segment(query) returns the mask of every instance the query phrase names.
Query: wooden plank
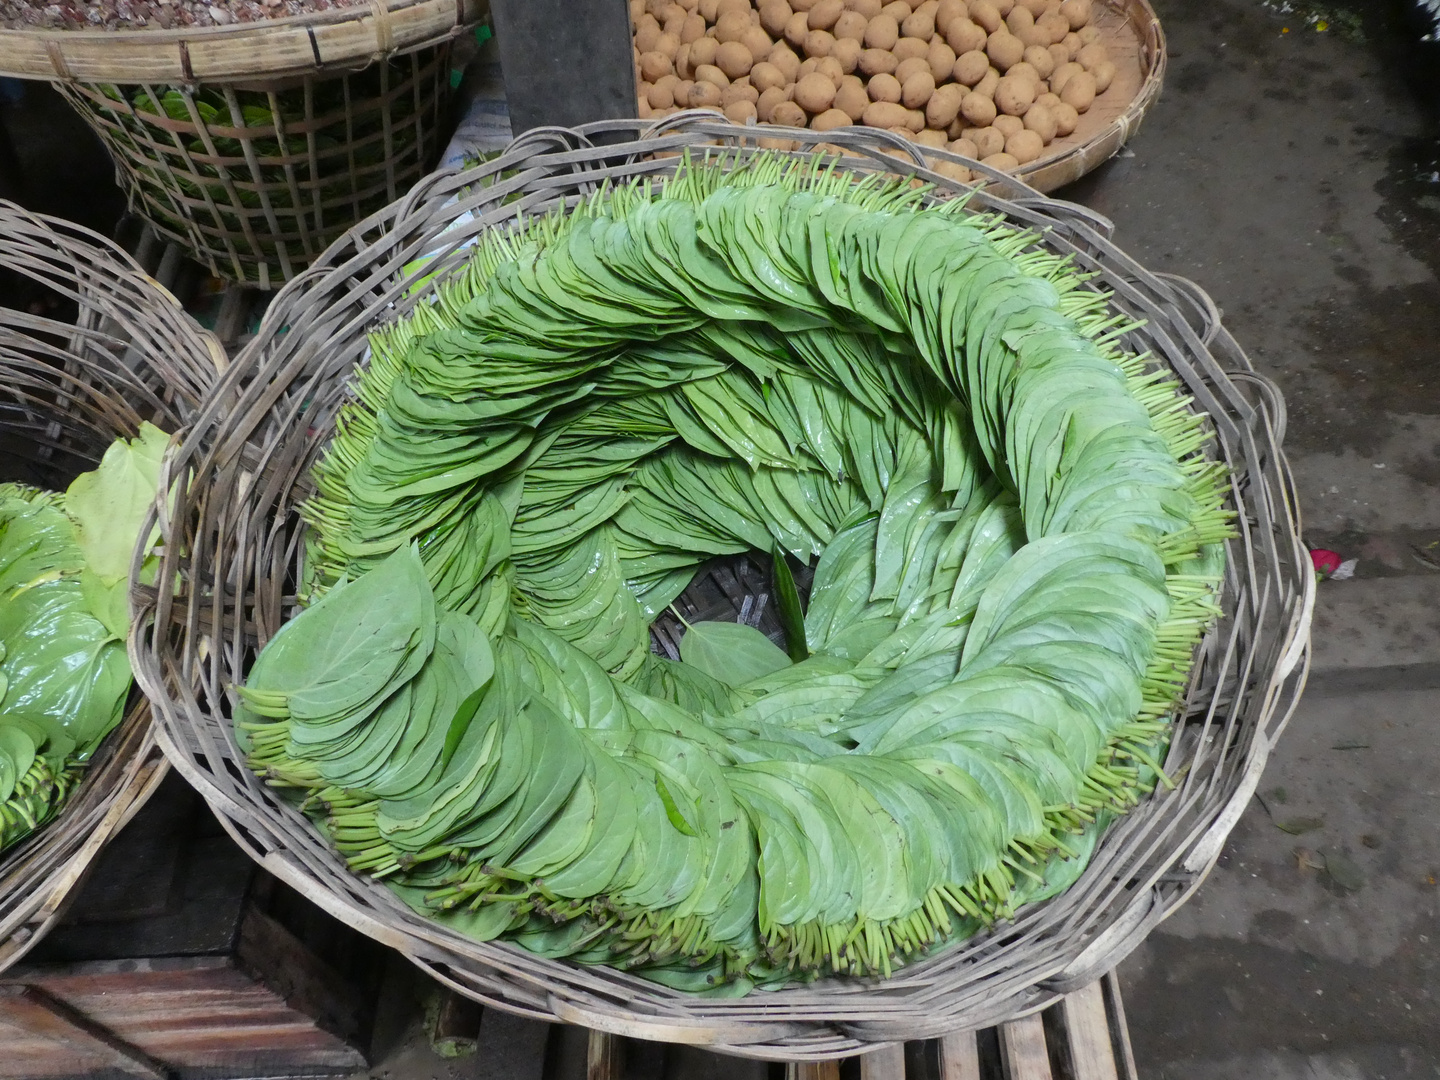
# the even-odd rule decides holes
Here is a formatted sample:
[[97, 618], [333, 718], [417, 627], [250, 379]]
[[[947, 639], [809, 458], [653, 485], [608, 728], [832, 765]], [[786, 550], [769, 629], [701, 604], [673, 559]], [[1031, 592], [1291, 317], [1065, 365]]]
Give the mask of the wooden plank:
[[1069, 1053], [1075, 1080], [1119, 1080], [1101, 984], [1097, 981], [1066, 996], [1060, 1003], [1065, 1023]]
[[904, 1044], [898, 1043], [885, 1046], [861, 1056], [861, 1080], [905, 1080]]
[[624, 1072], [623, 1049], [620, 1037], [604, 1032], [593, 1030], [589, 1031], [586, 1074], [587, 1080], [622, 1080]]
[[830, 1060], [829, 1061], [813, 1062], [787, 1063], [786, 1074], [786, 1080], [839, 1080], [839, 1060]]
[[32, 986], [11, 985], [0, 987], [0, 1011], [9, 1022], [32, 1034], [44, 1037], [81, 1055], [102, 1057], [108, 1067], [151, 1080], [167, 1080], [169, 1074], [161, 1065], [137, 1048], [125, 1042], [42, 990]]
[[964, 1032], [945, 1036], [940, 1041], [941, 1080], [980, 1080], [980, 1068], [978, 1050], [974, 1032]]
[[1006, 1080], [1052, 1080], [1041, 1015], [1035, 1014], [1003, 1025], [999, 1030], [1002, 1062]]
[[1121, 1080], [1138, 1080], [1138, 1072], [1129, 1035], [1117, 972], [1113, 969], [1101, 979], [1113, 1046], [1118, 1050], [1118, 1063]]

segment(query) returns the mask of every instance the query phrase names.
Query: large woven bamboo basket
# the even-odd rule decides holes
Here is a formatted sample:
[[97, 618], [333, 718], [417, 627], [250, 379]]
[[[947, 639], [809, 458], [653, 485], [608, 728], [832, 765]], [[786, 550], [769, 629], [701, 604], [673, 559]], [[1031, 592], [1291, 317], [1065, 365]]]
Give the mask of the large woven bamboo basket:
[[[0, 268], [40, 285], [28, 307], [53, 305], [66, 310], [48, 314], [12, 308], [9, 294], [0, 308], [0, 479], [63, 490], [78, 473], [93, 468], [114, 438], [135, 435], [145, 419], [174, 434], [196, 417], [203, 397], [224, 362], [218, 343], [188, 318], [174, 298], [116, 246], [87, 230], [0, 202]], [[155, 743], [148, 704], [137, 690], [123, 721], [94, 755], [81, 785], [58, 818], [0, 857], [0, 971], [14, 963], [40, 940], [61, 915], [100, 849], [138, 811], [168, 769]]]
[[[243, 678], [256, 649], [292, 612], [305, 531], [295, 510], [367, 346], [365, 331], [411, 311], [435, 286], [416, 280], [434, 270], [441, 280], [466, 260], [466, 244], [483, 232], [574, 202], [609, 181], [672, 175], [681, 151], [728, 153], [735, 163], [756, 152], [757, 132], [686, 113], [651, 129], [625, 122], [532, 132], [480, 169], [434, 177], [348, 235], [276, 299], [257, 337], [234, 362], [209, 412], [168, 463], [180, 485], [158, 594], [140, 595], [131, 655], [158, 710], [160, 739], [176, 767], [198, 788], [239, 843], [262, 865], [344, 921], [400, 950], [442, 982], [499, 1009], [641, 1038], [698, 1044], [757, 1059], [816, 1060], [859, 1053], [876, 1044], [982, 1027], [1039, 1010], [1113, 966], [1201, 883], [1250, 795], [1304, 682], [1314, 578], [1300, 543], [1292, 482], [1279, 446], [1285, 420], [1279, 396], [1251, 367], [1205, 294], [1187, 281], [1148, 272], [1112, 244], [1110, 223], [1084, 208], [1050, 200], [998, 174], [972, 205], [1042, 231], [1036, 244], [1072, 255], [1127, 314], [1146, 321], [1126, 342], [1174, 372], [1213, 423], [1219, 450], [1233, 471], [1233, 497], [1241, 534], [1231, 545], [1222, 619], [1201, 643], [1193, 684], [1177, 717], [1167, 770], [1184, 778], [1173, 791], [1159, 791], [1108, 832], [1079, 882], [1055, 900], [1022, 910], [1016, 920], [897, 972], [890, 980], [835, 980], [729, 1000], [697, 998], [620, 972], [541, 958], [506, 943], [479, 944], [416, 915], [380, 883], [354, 875], [299, 812], [251, 775], [231, 735], [226, 688]], [[936, 161], [960, 159], [914, 147], [892, 135], [851, 131], [814, 136], [855, 151], [836, 167], [862, 173], [880, 170], [936, 184], [930, 199], [948, 199], [966, 190], [933, 172]], [[407, 275], [406, 264], [433, 251], [438, 258]]]

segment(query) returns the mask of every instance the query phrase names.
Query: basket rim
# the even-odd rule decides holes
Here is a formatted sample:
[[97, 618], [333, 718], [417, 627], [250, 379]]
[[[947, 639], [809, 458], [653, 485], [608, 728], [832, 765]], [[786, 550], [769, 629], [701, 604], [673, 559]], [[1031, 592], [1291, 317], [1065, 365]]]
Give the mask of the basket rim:
[[381, 58], [413, 51], [457, 37], [486, 17], [489, 0], [372, 0], [366, 3], [262, 21], [200, 28], [119, 30], [0, 29], [0, 76], [68, 82], [145, 83], [241, 83], [361, 68]]
[[[966, 190], [933, 172], [938, 160], [973, 165], [1014, 201], [982, 191], [976, 203], [1019, 224], [1046, 226], [1045, 243], [1103, 269], [1120, 305], [1150, 305], [1162, 325], [1145, 330], [1163, 358], [1193, 388], [1241, 465], [1234, 494], [1248, 499], [1257, 519], [1232, 546], [1227, 583], [1235, 609], [1200, 647], [1214, 687], [1196, 686], [1211, 699], [1177, 734], [1173, 751], [1211, 762], [1204, 779], [1193, 770], [1173, 795], [1155, 797], [1110, 829], [1081, 881], [1056, 900], [1023, 909], [1014, 923], [898, 970], [891, 980], [814, 984], [729, 1001], [696, 999], [612, 970], [545, 960], [506, 943], [476, 943], [412, 914], [383, 884], [352, 876], [297, 812], [269, 795], [241, 763], [224, 716], [209, 712], [197, 695], [178, 698], [158, 684], [159, 673], [194, 666], [194, 641], [171, 645], [201, 601], [169, 595], [170, 571], [180, 569], [179, 543], [167, 544], [166, 593], [136, 597], [142, 612], [130, 639], [138, 676], [156, 704], [158, 737], [177, 768], [201, 791], [233, 837], [263, 865], [323, 907], [406, 954], [437, 978], [471, 997], [521, 1015], [583, 1024], [619, 1034], [700, 1044], [749, 1057], [806, 1061], [862, 1053], [874, 1044], [990, 1025], [1035, 1011], [1113, 966], [1202, 882], [1260, 775], [1270, 744], [1286, 724], [1304, 681], [1314, 581], [1299, 536], [1293, 488], [1276, 433], [1284, 434], [1281, 400], [1221, 325], [1215, 304], [1189, 281], [1147, 272], [1110, 242], [1111, 225], [1090, 210], [1043, 197], [1011, 177], [882, 132], [826, 132], [810, 141], [845, 141], [864, 158], [840, 158], [840, 168], [885, 170], [936, 184], [947, 195]], [[656, 156], [717, 141], [729, 147], [754, 145], [757, 132], [690, 114], [651, 124], [625, 121], [529, 133], [494, 161], [470, 171], [435, 175], [405, 199], [362, 223], [276, 298], [258, 336], [236, 359], [209, 412], [169, 463], [173, 470], [197, 469], [206, 506], [225, 500], [209, 486], [212, 470], [231, 470], [251, 439], [269, 411], [289, 428], [316, 418], [301, 400], [320, 380], [307, 363], [322, 352], [331, 374], [347, 372], [361, 346], [341, 355], [324, 344], [363, 342], [364, 329], [415, 302], [405, 291], [426, 273], [451, 269], [463, 256], [463, 238], [565, 200], [619, 175], [662, 174], [675, 165]], [[270, 553], [268, 565], [281, 572], [299, 543], [292, 535]], [[590, 137], [637, 130], [634, 142], [595, 146]], [[279, 334], [308, 311], [312, 333]], [[270, 608], [284, 599], [270, 580], [265, 597], [247, 596]], [[292, 462], [266, 491], [291, 483], [301, 467]], [[441, 254], [423, 270], [403, 270], [418, 254]], [[1205, 749], [1212, 725], [1225, 732], [1220, 752]], [[475, 215], [460, 234], [444, 232], [466, 211]], [[1231, 705], [1222, 705], [1224, 686], [1236, 692]], [[240, 657], [238, 639], [222, 648]], [[915, 164], [884, 156], [899, 151]]]
[[[190, 319], [174, 296], [113, 241], [84, 227], [0, 200], [0, 249], [7, 267], [77, 300], [92, 317], [73, 326], [0, 308], [0, 321], [7, 324], [6, 347], [0, 355], [0, 370], [9, 376], [33, 371], [42, 383], [54, 376], [61, 361], [76, 362], [67, 378], [72, 401], [82, 389], [94, 397], [97, 407], [120, 393], [115, 384], [101, 380], [100, 370], [125, 361], [110, 351], [89, 352], [83, 364], [75, 349], [126, 344], [143, 349], [150, 367], [179, 401], [173, 418], [198, 411], [209, 384], [228, 364], [217, 338]], [[17, 963], [61, 919], [104, 845], [136, 814], [169, 770], [156, 741], [149, 702], [134, 690], [124, 719], [102, 742], [82, 783], [56, 818], [0, 856], [0, 973]], [[112, 437], [119, 432], [120, 416], [140, 416], [156, 403], [138, 396], [102, 416], [90, 415], [88, 424], [106, 424]], [[41, 362], [14, 348], [17, 338], [35, 341], [26, 331], [51, 338], [38, 350], [50, 362]], [[52, 338], [68, 328], [83, 345], [55, 346]], [[26, 400], [32, 387], [24, 379], [9, 384], [18, 401]], [[141, 323], [147, 331], [141, 341], [131, 332]]]

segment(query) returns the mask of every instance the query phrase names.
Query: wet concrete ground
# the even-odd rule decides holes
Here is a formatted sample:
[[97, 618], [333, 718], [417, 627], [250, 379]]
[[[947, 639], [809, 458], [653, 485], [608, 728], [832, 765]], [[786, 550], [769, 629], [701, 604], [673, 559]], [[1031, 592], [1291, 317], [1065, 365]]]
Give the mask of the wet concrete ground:
[[1138, 1064], [1146, 1080], [1376, 1080], [1440, 1076], [1440, 742], [1435, 721], [1440, 669], [1440, 262], [1440, 183], [1434, 105], [1440, 97], [1440, 55], [1408, 51], [1378, 6], [1364, 11], [1367, 40], [1316, 31], [1299, 17], [1232, 0], [1201, 3], [1156, 3], [1172, 49], [1166, 91], [1126, 153], [1063, 193], [1114, 218], [1117, 242], [1150, 267], [1189, 276], [1211, 293], [1258, 368], [1281, 384], [1290, 411], [1286, 446], [1298, 483], [1308, 541], [1360, 559], [1355, 580], [1321, 584], [1311, 684], [1214, 873], [1194, 900], [1159, 928], [1120, 969]]

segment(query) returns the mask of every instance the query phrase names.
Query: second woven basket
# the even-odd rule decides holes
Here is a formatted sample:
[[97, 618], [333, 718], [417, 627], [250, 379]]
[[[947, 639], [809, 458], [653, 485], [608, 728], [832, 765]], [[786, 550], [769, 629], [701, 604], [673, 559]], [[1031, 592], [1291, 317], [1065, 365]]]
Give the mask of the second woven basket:
[[[1082, 207], [1048, 200], [997, 174], [992, 185], [1013, 199], [982, 191], [966, 207], [1033, 231], [1029, 251], [1070, 256], [1110, 297], [1115, 316], [1139, 322], [1122, 343], [1177, 379], [1207, 419], [1231, 478], [1229, 501], [1238, 521], [1220, 597], [1224, 615], [1199, 644], [1192, 680], [1174, 715], [1166, 771], [1182, 778], [1173, 790], [1157, 790], [1104, 835], [1083, 875], [1063, 894], [883, 979], [839, 978], [729, 1000], [691, 995], [622, 972], [541, 957], [505, 942], [479, 943], [416, 914], [381, 883], [353, 873], [304, 816], [250, 773], [232, 732], [232, 687], [245, 679], [256, 652], [293, 615], [305, 575], [306, 532], [297, 507], [313, 493], [310, 471], [332, 436], [337, 412], [353, 393], [352, 368], [368, 359], [367, 332], [412, 312], [465, 263], [477, 236], [578, 202], [610, 186], [646, 176], [662, 186], [675, 175], [682, 153], [720, 155], [725, 168], [742, 168], [757, 152], [755, 133], [689, 115], [648, 130], [624, 123], [532, 133], [481, 169], [433, 178], [333, 247], [309, 276], [284, 290], [222, 386], [215, 409], [168, 464], [179, 488], [158, 595], [136, 595], [144, 614], [131, 644], [140, 679], [157, 704], [166, 751], [253, 858], [336, 916], [403, 952], [439, 979], [474, 998], [523, 1015], [650, 1039], [700, 1044], [754, 1058], [815, 1060], [859, 1053], [871, 1045], [996, 1024], [1040, 1009], [1112, 967], [1200, 884], [1247, 800], [1304, 681], [1313, 577], [1300, 542], [1291, 482], [1282, 453], [1283, 406], [1268, 382], [1253, 372], [1205, 294], [1188, 282], [1147, 272], [1109, 242], [1110, 224]], [[908, 147], [883, 133], [828, 132], [822, 138], [854, 152], [832, 166], [858, 178], [875, 172], [936, 185], [922, 199], [931, 204], [966, 193], [930, 167], [947, 155]]]

